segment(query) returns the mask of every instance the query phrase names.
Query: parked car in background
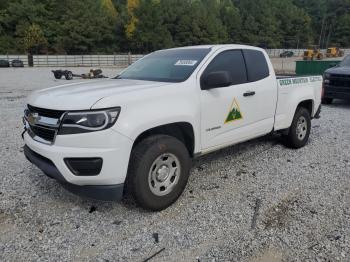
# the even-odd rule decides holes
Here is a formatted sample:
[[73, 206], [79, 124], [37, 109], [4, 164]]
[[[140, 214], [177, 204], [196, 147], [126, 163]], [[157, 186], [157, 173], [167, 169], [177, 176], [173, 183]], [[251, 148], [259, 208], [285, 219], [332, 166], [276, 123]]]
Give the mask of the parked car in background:
[[343, 59], [343, 61], [336, 66], [329, 69], [325, 71], [324, 76], [324, 96], [322, 100], [323, 104], [328, 104], [332, 103], [333, 99], [343, 99], [350, 100], [350, 54]]
[[28, 99], [23, 119], [25, 127], [23, 135], [25, 144], [24, 153], [29, 161], [36, 165], [48, 176], [57, 180], [70, 191], [93, 198], [103, 200], [117, 200], [122, 198], [124, 192], [130, 193], [141, 207], [153, 210], [162, 210], [175, 202], [184, 190], [190, 173], [191, 159], [226, 147], [274, 132], [280, 132], [287, 146], [299, 149], [307, 144], [311, 128], [311, 119], [318, 118], [320, 111], [322, 84], [322, 76], [296, 77], [281, 76], [276, 77], [272, 64], [267, 54], [263, 49], [241, 45], [212, 45], [179, 48], [157, 51], [146, 56], [130, 66], [113, 79], [76, 83], [42, 90], [32, 93]]
[[24, 67], [24, 65], [23, 61], [18, 59], [13, 59], [11, 63], [12, 67]]
[[282, 58], [293, 57], [294, 55], [295, 54], [291, 51], [284, 51], [284, 52], [280, 54], [281, 59]]
[[2, 59], [0, 61], [0, 67], [10, 67], [10, 65], [9, 61]]

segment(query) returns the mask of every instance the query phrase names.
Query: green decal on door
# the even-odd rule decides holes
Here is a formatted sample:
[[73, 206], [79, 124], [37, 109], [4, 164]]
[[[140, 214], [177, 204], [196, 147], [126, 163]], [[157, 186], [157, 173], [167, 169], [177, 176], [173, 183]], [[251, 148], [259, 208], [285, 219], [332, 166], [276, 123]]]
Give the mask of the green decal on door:
[[243, 117], [238, 104], [235, 98], [234, 98], [231, 105], [230, 110], [225, 121], [225, 124], [228, 123], [238, 120], [242, 119]]

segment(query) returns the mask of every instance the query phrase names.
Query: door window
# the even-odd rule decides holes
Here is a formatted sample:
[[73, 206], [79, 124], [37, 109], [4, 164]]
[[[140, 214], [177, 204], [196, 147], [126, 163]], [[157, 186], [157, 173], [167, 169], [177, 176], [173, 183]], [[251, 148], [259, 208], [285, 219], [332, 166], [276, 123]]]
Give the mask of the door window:
[[207, 67], [202, 75], [201, 82], [204, 77], [208, 74], [214, 72], [222, 71], [226, 71], [230, 74], [232, 81], [232, 85], [242, 84], [247, 82], [247, 75], [244, 58], [241, 50], [229, 50], [221, 53], [216, 56]]
[[248, 78], [248, 82], [253, 82], [258, 81], [265, 78], [269, 76], [269, 70], [268, 65], [266, 61], [266, 59], [264, 55], [261, 51], [255, 50], [250, 50], [246, 49], [248, 50], [243, 50], [243, 52], [247, 68]]

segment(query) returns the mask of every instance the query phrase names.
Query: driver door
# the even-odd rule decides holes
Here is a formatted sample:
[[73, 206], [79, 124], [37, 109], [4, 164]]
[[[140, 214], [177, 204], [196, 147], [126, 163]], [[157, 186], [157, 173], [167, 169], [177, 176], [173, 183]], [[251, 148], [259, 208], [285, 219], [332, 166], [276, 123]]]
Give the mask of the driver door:
[[[259, 112], [258, 114], [260, 101], [256, 84], [249, 82], [247, 72], [244, 55], [242, 50], [236, 49], [234, 50], [226, 50], [216, 55], [203, 72], [201, 76], [201, 91], [200, 95], [201, 101], [201, 139], [203, 151], [210, 151], [228, 145], [247, 140], [258, 135], [262, 132], [263, 127], [258, 124]], [[224, 71], [228, 72], [231, 77], [231, 84], [225, 87], [203, 88], [203, 80], [211, 73], [223, 72]]]

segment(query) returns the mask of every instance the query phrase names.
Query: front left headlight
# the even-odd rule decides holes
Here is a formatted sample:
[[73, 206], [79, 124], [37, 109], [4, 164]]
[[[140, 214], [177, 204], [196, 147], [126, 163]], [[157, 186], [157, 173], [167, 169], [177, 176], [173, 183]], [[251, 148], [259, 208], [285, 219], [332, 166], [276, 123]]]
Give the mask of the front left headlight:
[[64, 116], [62, 120], [58, 134], [61, 135], [82, 133], [98, 131], [107, 129], [114, 125], [117, 120], [120, 113], [120, 107], [116, 107], [118, 108], [113, 108], [101, 110], [80, 111], [80, 112], [75, 111], [71, 112], [67, 112]]

